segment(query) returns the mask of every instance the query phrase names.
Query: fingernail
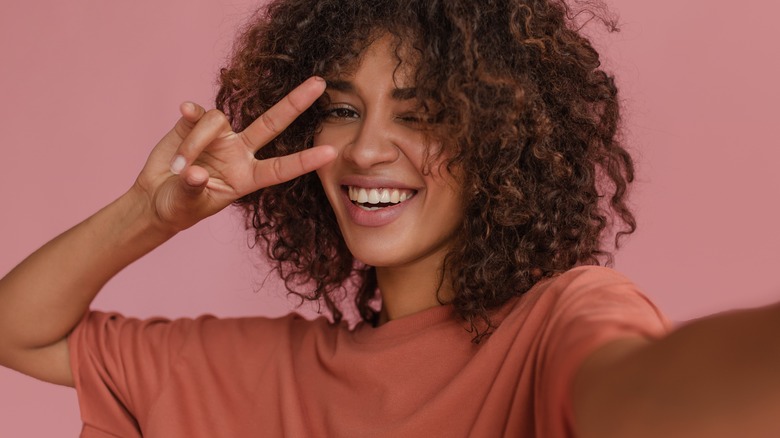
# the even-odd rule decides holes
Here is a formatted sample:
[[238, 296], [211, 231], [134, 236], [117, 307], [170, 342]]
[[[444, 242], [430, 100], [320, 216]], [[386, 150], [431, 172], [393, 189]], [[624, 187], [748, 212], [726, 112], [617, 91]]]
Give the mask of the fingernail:
[[183, 108], [188, 111], [193, 112], [195, 109], [195, 107], [193, 103], [189, 102], [184, 102], [183, 104]]
[[314, 76], [314, 79], [319, 82], [325, 82], [325, 81], [322, 77], [316, 76]]
[[171, 164], [170, 169], [173, 174], [179, 174], [184, 168], [186, 164], [186, 160], [183, 156], [179, 155], [178, 155], [172, 160]]

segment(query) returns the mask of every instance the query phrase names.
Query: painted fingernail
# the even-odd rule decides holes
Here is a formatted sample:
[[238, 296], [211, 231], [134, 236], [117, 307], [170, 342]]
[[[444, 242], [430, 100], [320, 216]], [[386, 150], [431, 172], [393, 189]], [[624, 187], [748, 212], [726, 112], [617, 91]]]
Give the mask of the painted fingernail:
[[179, 174], [184, 168], [186, 164], [186, 160], [183, 156], [179, 155], [178, 155], [172, 160], [171, 164], [170, 169], [173, 174]]

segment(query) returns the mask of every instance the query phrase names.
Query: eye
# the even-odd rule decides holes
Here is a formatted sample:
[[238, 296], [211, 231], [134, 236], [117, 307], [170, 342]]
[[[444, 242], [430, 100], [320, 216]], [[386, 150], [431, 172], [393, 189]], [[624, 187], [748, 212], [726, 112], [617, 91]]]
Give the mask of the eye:
[[399, 116], [398, 119], [403, 122], [417, 124], [425, 122], [426, 120], [424, 116], [420, 114], [407, 114], [405, 115]]
[[350, 107], [344, 106], [333, 106], [335, 107], [325, 108], [323, 112], [326, 119], [335, 120], [344, 120], [357, 119], [359, 116], [355, 110]]
[[402, 123], [413, 126], [417, 128], [424, 128], [437, 123], [436, 118], [428, 113], [429, 112], [416, 112], [404, 113], [397, 116], [396, 115], [396, 119]]

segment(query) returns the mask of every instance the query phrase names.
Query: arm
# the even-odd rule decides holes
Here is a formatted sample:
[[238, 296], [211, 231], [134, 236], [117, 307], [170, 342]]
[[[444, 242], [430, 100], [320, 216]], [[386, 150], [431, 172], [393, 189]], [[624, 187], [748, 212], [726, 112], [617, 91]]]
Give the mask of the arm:
[[780, 423], [777, 416], [780, 409], [780, 305], [770, 307], [726, 313], [705, 318], [686, 325], [660, 340], [651, 342], [638, 339], [616, 341], [596, 351], [583, 364], [575, 377], [573, 395], [575, 421], [580, 438], [641, 437], [780, 437]]
[[133, 187], [118, 199], [85, 221], [46, 244], [0, 280], [0, 364], [40, 379], [64, 385], [73, 385], [67, 349], [66, 337], [88, 309], [90, 303], [105, 283], [123, 268], [164, 242], [178, 232], [219, 211], [241, 196], [261, 188], [291, 179], [322, 166], [336, 156], [331, 147], [317, 147], [292, 155], [259, 161], [254, 158], [255, 152], [270, 141], [318, 98], [324, 89], [324, 81], [310, 78], [241, 133], [233, 133], [223, 113], [216, 111], [207, 112], [193, 104], [182, 104], [182, 117], [153, 150]]
[[65, 338], [87, 310], [89, 304], [105, 283], [120, 270], [173, 235], [172, 231], [160, 228], [151, 221], [142, 194], [135, 188], [88, 219], [54, 239], [35, 252], [0, 280], [0, 364], [45, 381], [73, 386]]

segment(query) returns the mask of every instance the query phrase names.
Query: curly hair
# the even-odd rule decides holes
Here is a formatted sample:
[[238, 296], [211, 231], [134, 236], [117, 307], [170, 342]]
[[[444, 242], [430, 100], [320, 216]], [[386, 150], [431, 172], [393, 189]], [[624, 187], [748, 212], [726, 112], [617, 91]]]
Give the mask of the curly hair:
[[[226, 113], [236, 131], [244, 128], [307, 77], [332, 75], [354, 66], [364, 50], [380, 36], [389, 34], [415, 55], [414, 83], [418, 98], [424, 107], [437, 111], [429, 131], [446, 149], [446, 165], [462, 175], [465, 211], [460, 231], [444, 261], [454, 293], [451, 303], [473, 332], [477, 342], [494, 327], [490, 315], [508, 300], [524, 293], [540, 280], [579, 265], [612, 261], [604, 237], [617, 229], [615, 240], [634, 231], [637, 223], [627, 204], [627, 190], [634, 177], [633, 160], [620, 142], [617, 90], [613, 77], [600, 69], [599, 54], [579, 31], [576, 18], [583, 9], [612, 27], [599, 2], [592, 2], [576, 13], [562, 1], [544, 0], [278, 0], [262, 8], [242, 32], [228, 66], [221, 70], [217, 107]], [[376, 322], [377, 312], [371, 304], [377, 293], [376, 270], [355, 260], [344, 242], [334, 215], [316, 175], [308, 174], [287, 183], [262, 189], [236, 201], [244, 210], [256, 244], [263, 244], [291, 293], [306, 299], [323, 301], [336, 322], [343, 318], [343, 298], [354, 287], [354, 304], [361, 319]], [[289, 154], [310, 147], [322, 117], [313, 106], [256, 156], [260, 158]]]

